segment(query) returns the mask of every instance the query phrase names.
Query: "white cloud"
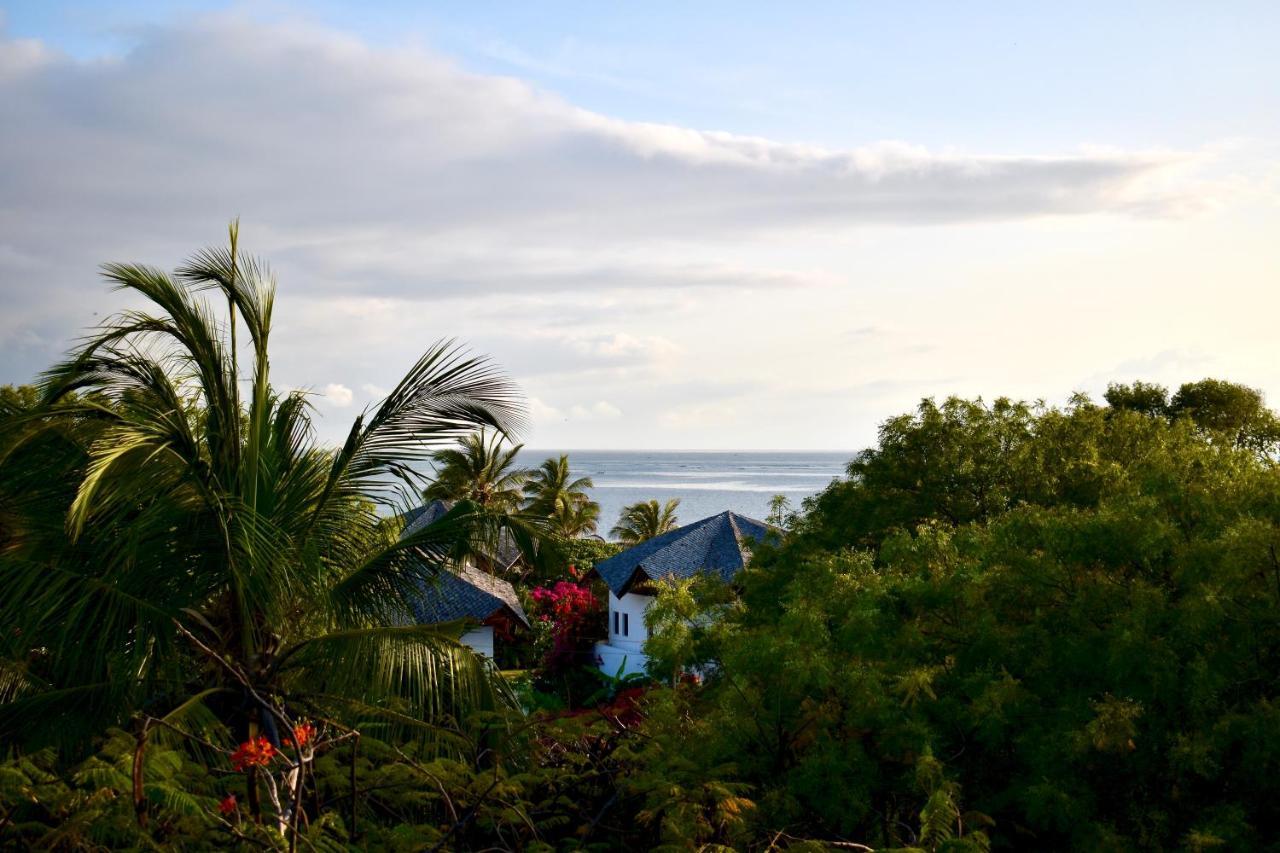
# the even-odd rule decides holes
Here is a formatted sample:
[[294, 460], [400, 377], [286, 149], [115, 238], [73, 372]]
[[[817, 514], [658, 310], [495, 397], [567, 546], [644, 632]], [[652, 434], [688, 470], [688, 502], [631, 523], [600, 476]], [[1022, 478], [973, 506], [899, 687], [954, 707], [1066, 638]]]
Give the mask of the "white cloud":
[[[672, 126], [619, 120], [582, 110], [513, 79], [470, 74], [427, 52], [375, 48], [329, 31], [222, 16], [187, 25], [147, 29], [135, 49], [116, 60], [76, 61], [28, 41], [0, 40], [0, 113], [6, 116], [0, 147], [0, 217], [7, 242], [24, 259], [35, 258], [48, 273], [19, 303], [59, 297], [105, 257], [173, 258], [239, 212], [257, 250], [319, 291], [414, 296], [448, 293], [709, 285], [770, 288], [823, 279], [823, 270], [776, 267], [740, 256], [743, 236], [862, 224], [979, 221], [1104, 212], [1159, 215], [1182, 210], [1201, 188], [1183, 172], [1200, 158], [1184, 152], [1089, 151], [1057, 156], [1002, 156], [943, 153], [890, 141], [841, 150]], [[14, 270], [0, 257], [0, 274]]]
[[[665, 426], [705, 446], [772, 425], [755, 443], [845, 443], [843, 409], [783, 409], [776, 403], [796, 384], [845, 387], [853, 376], [918, 382], [901, 394], [938, 393], [920, 377], [983, 376], [997, 393], [1012, 373], [1065, 386], [1134, 354], [1168, 349], [1194, 284], [1231, 280], [1251, 320], [1275, 313], [1243, 291], [1270, 257], [1248, 255], [1235, 240], [1274, 240], [1226, 227], [1213, 243], [1196, 231], [1157, 240], [1155, 223], [1200, 210], [1227, 185], [1212, 146], [1200, 151], [1081, 149], [1018, 156], [942, 151], [895, 141], [838, 149], [601, 116], [513, 79], [467, 73], [431, 52], [375, 47], [327, 30], [220, 16], [144, 30], [132, 52], [111, 59], [76, 61], [37, 42], [0, 39], [0, 288], [0, 382], [28, 380], [89, 324], [122, 304], [94, 276], [103, 260], [138, 260], [167, 267], [224, 233], [226, 219], [240, 214], [244, 244], [273, 263], [281, 283], [273, 357], [277, 383], [313, 387], [318, 378], [343, 376], [370, 399], [380, 398], [430, 342], [455, 335], [490, 354], [530, 388], [535, 423], [555, 424], [555, 441], [651, 445]], [[1115, 328], [1108, 347], [1061, 341], [1068, 317], [1097, 338], [1125, 298], [1160, 315], [1160, 327]], [[1147, 278], [1154, 263], [1164, 264], [1177, 293], [1123, 291], [1124, 282]], [[1201, 318], [1191, 330], [1204, 352], [1219, 348], [1210, 333], [1239, 321]], [[322, 394], [327, 409], [355, 404], [352, 388], [333, 382]], [[941, 356], [904, 353], [902, 337], [937, 344]], [[1070, 378], [1044, 368], [1055, 357], [1072, 361]], [[1091, 302], [1077, 298], [1078, 281], [1096, 290]], [[888, 412], [857, 412], [859, 428]], [[752, 387], [722, 398], [715, 389]]]
[[323, 391], [322, 396], [325, 401], [331, 405], [340, 408], [347, 407], [353, 402], [354, 396], [352, 389], [344, 385], [336, 383], [331, 383], [326, 385]]
[[721, 426], [733, 423], [739, 416], [739, 407], [732, 402], [722, 401], [713, 401], [680, 406], [669, 410], [662, 415], [661, 422], [667, 428], [681, 430]]
[[617, 418], [622, 415], [622, 411], [610, 402], [601, 400], [588, 405], [578, 404], [571, 407], [569, 414], [572, 419], [581, 421], [604, 420]]
[[550, 424], [564, 419], [564, 414], [560, 409], [547, 404], [537, 397], [531, 397], [528, 401], [528, 405], [530, 416], [535, 426]]
[[593, 334], [575, 333], [558, 336], [572, 350], [584, 356], [606, 360], [657, 359], [663, 358], [679, 352], [679, 346], [665, 337], [654, 335], [638, 336], [626, 333]]

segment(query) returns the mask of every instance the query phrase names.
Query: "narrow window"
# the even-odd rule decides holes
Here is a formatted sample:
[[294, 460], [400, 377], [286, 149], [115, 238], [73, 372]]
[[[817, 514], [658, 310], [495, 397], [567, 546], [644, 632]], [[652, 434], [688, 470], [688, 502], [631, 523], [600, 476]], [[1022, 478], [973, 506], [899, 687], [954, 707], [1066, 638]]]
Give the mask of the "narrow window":
[[625, 613], [622, 615], [623, 623], [623, 630], [622, 632], [624, 636], [629, 636], [629, 614]]
[[613, 614], [613, 632], [615, 635], [619, 634], [619, 615], [616, 610]]

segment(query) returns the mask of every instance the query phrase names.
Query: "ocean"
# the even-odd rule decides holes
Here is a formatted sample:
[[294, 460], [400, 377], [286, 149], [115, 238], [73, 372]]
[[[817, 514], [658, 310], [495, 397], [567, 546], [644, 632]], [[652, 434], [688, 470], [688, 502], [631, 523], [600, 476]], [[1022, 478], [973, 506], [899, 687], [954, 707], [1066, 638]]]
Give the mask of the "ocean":
[[770, 499], [777, 494], [786, 495], [797, 510], [802, 500], [822, 490], [835, 478], [841, 476], [853, 452], [617, 451], [524, 449], [517, 464], [533, 468], [547, 458], [567, 452], [574, 477], [589, 476], [595, 484], [590, 496], [601, 505], [599, 534], [606, 537], [625, 505], [643, 500], [680, 498], [677, 517], [682, 525], [728, 510], [762, 521], [768, 513]]

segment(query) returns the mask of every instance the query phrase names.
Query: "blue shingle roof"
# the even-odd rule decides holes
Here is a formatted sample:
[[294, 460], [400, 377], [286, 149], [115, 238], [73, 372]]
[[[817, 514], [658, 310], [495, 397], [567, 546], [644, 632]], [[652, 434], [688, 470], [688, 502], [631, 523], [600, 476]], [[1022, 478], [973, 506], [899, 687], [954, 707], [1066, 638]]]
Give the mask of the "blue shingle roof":
[[411, 534], [424, 527], [437, 521], [446, 514], [451, 507], [451, 503], [439, 500], [434, 500], [429, 503], [412, 509], [403, 515], [405, 526], [402, 532], [402, 538]]
[[[527, 628], [529, 623], [512, 585], [507, 581], [488, 574], [468, 564], [455, 571], [441, 571], [433, 582], [424, 585], [420, 596], [413, 606], [415, 616], [418, 622], [426, 624], [467, 618], [482, 622], [501, 610], [506, 610]], [[451, 505], [439, 500], [405, 513], [406, 524], [401, 536], [407, 536], [438, 520], [448, 512]]]
[[497, 612], [506, 610], [527, 628], [530, 624], [510, 583], [468, 565], [456, 572], [442, 571], [432, 584], [425, 586], [420, 597], [414, 604], [414, 614], [419, 623], [427, 624], [462, 619], [471, 619], [482, 623]]
[[625, 593], [638, 572], [652, 580], [681, 579], [704, 573], [715, 574], [728, 583], [746, 563], [751, 545], [777, 532], [766, 523], [727, 511], [650, 539], [595, 565], [595, 570], [616, 596]]

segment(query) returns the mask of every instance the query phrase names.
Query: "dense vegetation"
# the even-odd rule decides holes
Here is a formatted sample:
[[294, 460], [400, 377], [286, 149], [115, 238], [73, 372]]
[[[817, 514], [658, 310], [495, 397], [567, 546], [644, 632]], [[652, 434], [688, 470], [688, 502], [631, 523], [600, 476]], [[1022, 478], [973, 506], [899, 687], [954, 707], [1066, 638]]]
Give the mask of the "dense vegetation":
[[[157, 305], [152, 314], [125, 313], [35, 387], [0, 392], [0, 748], [0, 845], [15, 848], [593, 849], [1280, 850], [1280, 472], [1280, 425], [1254, 390], [1212, 379], [1168, 391], [1142, 382], [1055, 409], [1006, 400], [929, 402], [883, 424], [878, 442], [797, 514], [779, 501], [772, 516], [787, 535], [757, 551], [733, 590], [697, 581], [667, 584], [650, 612], [652, 683], [599, 675], [588, 653], [602, 621], [586, 570], [617, 547], [578, 536], [596, 521], [564, 458], [517, 474], [498, 437], [514, 433], [519, 405], [492, 367], [446, 348], [433, 348], [386, 401], [358, 421], [342, 449], [312, 443], [304, 398], [272, 390], [266, 357], [272, 299], [266, 271], [233, 251], [204, 253], [173, 277], [145, 267], [108, 267], [109, 276]], [[461, 627], [412, 625], [407, 600], [460, 553], [485, 553], [476, 531], [515, 536], [533, 563], [522, 590], [536, 630], [511, 641], [530, 671], [501, 675], [452, 641]], [[401, 539], [401, 510], [423, 490], [458, 502], [446, 522]], [[652, 503], [619, 520], [638, 541], [673, 524], [674, 508]], [[433, 456], [441, 468], [434, 483], [419, 482], [403, 462]], [[250, 359], [242, 392], [236, 330]], [[210, 292], [226, 300], [225, 322], [215, 321]]]
[[[993, 405], [953, 399], [886, 422], [877, 446], [850, 463], [849, 477], [813, 500], [785, 546], [759, 555], [742, 579], [741, 603], [691, 648], [691, 655], [718, 662], [719, 670], [706, 690], [679, 700], [690, 733], [683, 758], [701, 780], [739, 783], [754, 803], [742, 830], [723, 839], [744, 846], [779, 831], [882, 845], [938, 846], [950, 837], [1007, 849], [1274, 849], [1280, 828], [1276, 775], [1280, 770], [1280, 667], [1280, 480], [1274, 467], [1275, 419], [1249, 390], [1213, 381], [1184, 386], [1174, 400], [1200, 399], [1193, 407], [1100, 405], [1079, 398], [1063, 412], [1000, 400]], [[1133, 400], [1133, 388], [1112, 388], [1113, 402]]]

